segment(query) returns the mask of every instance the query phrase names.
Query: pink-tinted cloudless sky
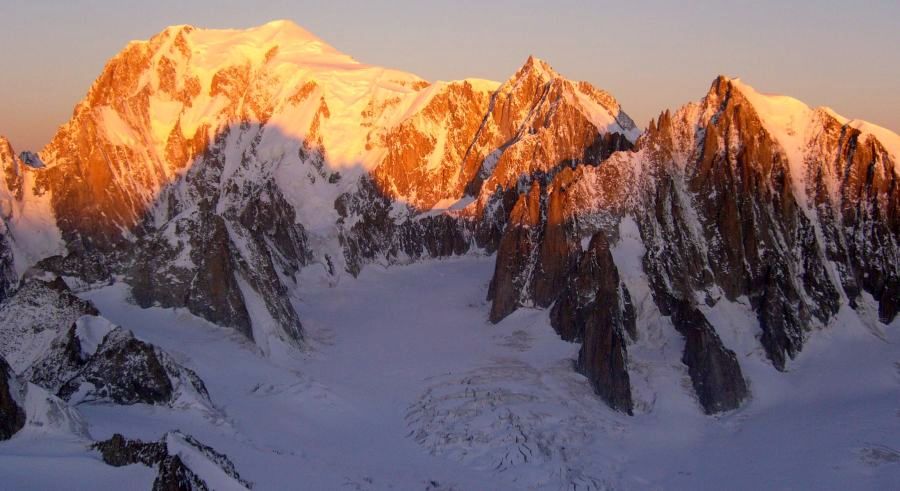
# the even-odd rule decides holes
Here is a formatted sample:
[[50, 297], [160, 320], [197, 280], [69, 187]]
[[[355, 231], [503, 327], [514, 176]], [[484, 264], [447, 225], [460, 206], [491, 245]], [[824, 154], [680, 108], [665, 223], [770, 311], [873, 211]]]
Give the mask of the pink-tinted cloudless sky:
[[813, 106], [828, 105], [846, 117], [864, 119], [899, 132], [900, 121], [900, 0], [820, 1], [758, 0], [753, 2], [639, 1], [389, 1], [306, 1], [160, 0], [137, 2], [113, 0], [0, 0], [0, 135], [8, 136], [19, 150], [41, 148], [69, 115], [108, 60], [131, 39], [147, 39], [170, 24], [190, 24], [200, 27], [249, 27], [277, 19], [290, 19], [360, 61], [410, 71], [432, 81], [474, 77], [505, 80], [532, 54], [544, 59], [565, 76], [588, 81], [612, 93], [641, 127], [662, 110], [701, 98], [716, 74], [738, 76], [758, 90], [795, 96]]

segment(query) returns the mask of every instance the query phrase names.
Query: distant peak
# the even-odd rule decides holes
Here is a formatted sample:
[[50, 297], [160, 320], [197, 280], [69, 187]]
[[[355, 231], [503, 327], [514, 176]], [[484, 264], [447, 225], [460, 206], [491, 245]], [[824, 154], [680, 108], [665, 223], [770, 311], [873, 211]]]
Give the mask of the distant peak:
[[278, 19], [254, 28], [247, 29], [247, 31], [257, 31], [283, 34], [295, 39], [300, 39], [308, 41], [314, 41], [321, 42], [323, 40], [310, 31], [302, 27], [291, 20], [285, 19]]
[[291, 20], [287, 19], [276, 19], [263, 24], [263, 27], [277, 28], [281, 28], [286, 26], [291, 27], [300, 27], [296, 23]]
[[148, 43], [153, 50], [169, 50], [173, 47], [183, 53], [194, 52], [195, 57], [193, 63], [205, 64], [205, 69], [217, 69], [227, 65], [240, 64], [248, 60], [254, 63], [268, 62], [272, 56], [277, 56], [280, 62], [299, 64], [310, 63], [326, 63], [336, 65], [359, 65], [353, 58], [341, 52], [311, 32], [291, 21], [282, 19], [269, 22], [258, 26], [242, 29], [222, 29], [197, 27], [189, 25], [178, 25], [170, 26], [148, 41], [139, 41], [139, 43]]
[[850, 120], [826, 106], [812, 108], [803, 101], [787, 95], [760, 92], [740, 78], [720, 75], [713, 80], [706, 98], [706, 103], [718, 106], [728, 97], [733, 97], [738, 94], [741, 101], [749, 105], [771, 134], [780, 139], [785, 147], [794, 146], [788, 139], [803, 138], [807, 127], [817, 118], [825, 117], [835, 120], [839, 125], [853, 127], [865, 134], [874, 135], [888, 150], [892, 155], [900, 155], [900, 137], [895, 132], [862, 120]]
[[720, 74], [713, 80], [707, 93], [707, 97], [713, 96], [720, 100], [727, 96], [733, 82], [741, 80], [739, 78], [735, 78]]
[[287, 19], [280, 19], [271, 21], [261, 25], [242, 29], [224, 29], [199, 27], [187, 24], [172, 25], [164, 29], [159, 36], [165, 38], [177, 35], [181, 33], [186, 34], [198, 35], [204, 38], [228, 38], [236, 35], [258, 41], [275, 41], [281, 43], [317, 43], [330, 48], [326, 42], [310, 31]]
[[533, 77], [545, 80], [551, 80], [560, 76], [548, 63], [541, 59], [532, 55], [530, 55], [521, 68], [517, 72], [514, 78]]

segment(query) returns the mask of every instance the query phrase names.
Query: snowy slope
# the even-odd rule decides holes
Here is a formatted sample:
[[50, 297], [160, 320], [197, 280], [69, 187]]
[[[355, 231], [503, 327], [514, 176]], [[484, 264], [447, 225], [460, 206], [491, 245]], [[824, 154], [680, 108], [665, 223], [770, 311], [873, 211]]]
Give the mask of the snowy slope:
[[[636, 489], [757, 488], [884, 489], [900, 478], [896, 394], [898, 389], [896, 324], [880, 340], [852, 319], [811, 342], [787, 375], [771, 369], [752, 375], [754, 397], [742, 410], [714, 418], [701, 415], [686, 386], [686, 375], [676, 370], [657, 387], [654, 411], [631, 418], [612, 411], [594, 395], [586, 379], [569, 369], [578, 346], [559, 340], [550, 328], [545, 310], [521, 310], [497, 325], [486, 324], [485, 288], [492, 269], [492, 257], [430, 262], [385, 270], [373, 267], [334, 288], [309, 281], [298, 298], [314, 350], [282, 359], [265, 358], [242, 337], [180, 311], [136, 308], [126, 302], [127, 291], [120, 285], [86, 293], [106, 317], [129, 324], [139, 336], [160, 345], [200, 375], [226, 416], [221, 421], [170, 408], [142, 406], [119, 407], [86, 405], [81, 408], [95, 438], [108, 438], [114, 431], [153, 441], [175, 427], [226, 453], [257, 490], [280, 489], [300, 482], [315, 489], [562, 489]], [[83, 450], [67, 445], [18, 438], [0, 445], [0, 468], [16, 482], [52, 487], [75, 474], [100, 481], [106, 472], [142, 482], [146, 467], [102, 468]], [[66, 463], [67, 473], [42, 472], [41, 480], [28, 480], [28, 473], [43, 462]]]

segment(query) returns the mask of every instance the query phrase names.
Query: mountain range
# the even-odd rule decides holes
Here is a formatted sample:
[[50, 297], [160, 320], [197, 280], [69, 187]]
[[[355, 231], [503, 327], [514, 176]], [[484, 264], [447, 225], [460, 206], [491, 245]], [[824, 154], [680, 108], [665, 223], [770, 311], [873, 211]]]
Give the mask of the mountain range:
[[[2, 228], [0, 241], [0, 327], [4, 340], [0, 410], [18, 415], [13, 387], [34, 384], [61, 408], [87, 403], [188, 405], [213, 414], [218, 410], [190, 364], [103, 318], [101, 310], [78, 297], [111, 285], [127, 285], [130, 302], [142, 308], [174, 308], [239, 334], [269, 357], [316, 350], [304, 316], [303, 282], [347, 283], [367, 270], [453, 257], [489, 257], [492, 264], [483, 319], [496, 325], [521, 310], [544, 312], [557, 336], [578, 346], [572, 364], [606, 405], [625, 415], [653, 414], [656, 396], [644, 380], [673, 367], [654, 364], [659, 339], [676, 339], [687, 392], [702, 415], [730, 414], [754, 399], [759, 371], [788, 372], [809, 341], [849, 322], [880, 338], [895, 327], [900, 301], [900, 137], [892, 131], [787, 97], [760, 93], [740, 79], [718, 76], [699, 100], [662, 113], [641, 131], [612, 95], [588, 83], [569, 80], [534, 56], [503, 83], [476, 79], [432, 83], [408, 73], [360, 63], [288, 20], [245, 30], [211, 30], [174, 25], [146, 41], [131, 42], [110, 61], [64, 125], [41, 151], [17, 153], [0, 137]], [[229, 461], [191, 437], [176, 432], [156, 444], [110, 439], [102, 456], [160, 452], [157, 459], [125, 458], [160, 468], [157, 481], [202, 482], [209, 468], [167, 457], [165, 446], [184, 445], [223, 469], [231, 484], [246, 485]], [[33, 417], [25, 413], [5, 434], [11, 435]], [[117, 380], [139, 378], [127, 387]]]

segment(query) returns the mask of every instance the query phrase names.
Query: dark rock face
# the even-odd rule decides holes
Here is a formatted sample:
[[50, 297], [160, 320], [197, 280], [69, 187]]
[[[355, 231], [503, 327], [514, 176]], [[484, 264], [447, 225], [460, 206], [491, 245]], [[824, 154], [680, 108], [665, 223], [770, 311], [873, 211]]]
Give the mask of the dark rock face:
[[[252, 339], [252, 326], [235, 273], [237, 268], [224, 219], [212, 214], [207, 220], [174, 225], [190, 234], [189, 242], [172, 251], [164, 238], [154, 236], [148, 238], [139, 246], [137, 259], [134, 263], [130, 272], [133, 299], [142, 307], [149, 307], [157, 304], [166, 307], [187, 307], [192, 313], [218, 324], [234, 328]], [[171, 266], [184, 251], [188, 251], [193, 267]], [[157, 280], [168, 272], [173, 280], [166, 283]]]
[[209, 396], [203, 383], [192, 371], [175, 363], [163, 352], [152, 345], [136, 339], [130, 332], [121, 328], [115, 328], [105, 336], [96, 353], [87, 360], [79, 372], [59, 388], [58, 395], [65, 400], [71, 400], [77, 392], [82, 400], [107, 400], [119, 404], [170, 404], [177, 395], [178, 384], [188, 383], [203, 399], [208, 400]]
[[99, 314], [94, 305], [75, 296], [61, 278], [49, 282], [33, 278], [28, 280], [9, 298], [0, 305], [0, 355], [4, 356], [19, 372], [30, 378], [35, 373], [28, 370], [42, 353], [33, 352], [33, 340], [38, 336], [46, 336], [54, 340], [51, 350], [61, 353], [58, 359], [44, 367], [34, 367], [40, 374], [33, 382], [46, 387], [41, 381], [49, 382], [58, 380], [56, 375], [66, 373], [70, 365], [69, 359], [74, 355], [73, 346], [67, 347], [67, 340], [63, 335], [70, 331], [76, 321], [82, 316]]
[[117, 467], [140, 463], [148, 466], [152, 466], [162, 461], [168, 454], [164, 441], [146, 443], [139, 440], [126, 439], [123, 435], [116, 433], [110, 439], [94, 443], [92, 447], [100, 452], [105, 463], [112, 466]]
[[[135, 247], [137, 255], [125, 265], [135, 299], [142, 307], [157, 304], [167, 307], [185, 307], [195, 314], [221, 325], [232, 327], [254, 340], [253, 318], [247, 304], [262, 303], [277, 326], [277, 335], [291, 344], [302, 340], [302, 326], [286, 291], [293, 274], [309, 260], [305, 229], [296, 222], [293, 209], [274, 182], [271, 172], [258, 168], [263, 164], [253, 158], [263, 131], [263, 127], [244, 123], [224, 131], [191, 168], [184, 178], [165, 190], [156, 207], [142, 224]], [[237, 169], [230, 175], [224, 175], [226, 139], [234, 135], [249, 139], [249, 145]], [[264, 175], [262, 180], [244, 176], [257, 173]]]
[[[495, 273], [491, 283], [488, 299], [493, 301], [490, 321], [497, 322], [522, 305], [548, 307], [558, 300], [562, 290], [570, 280], [569, 276], [576, 270], [581, 252], [581, 237], [590, 237], [599, 230], [607, 234], [615, 233], [624, 208], [612, 196], [621, 196], [627, 193], [609, 187], [612, 180], [625, 181], [622, 170], [618, 165], [608, 165], [604, 162], [598, 166], [561, 167], [548, 174], [538, 173], [523, 179], [527, 193], [519, 193], [518, 198], [510, 208], [508, 223], [500, 235]], [[595, 199], [603, 205], [599, 210], [590, 210]]]
[[75, 378], [70, 380], [60, 388], [58, 395], [65, 400], [69, 400], [82, 384], [88, 383], [93, 386], [89, 393], [89, 398], [108, 399], [120, 404], [132, 404], [140, 402], [151, 404], [159, 404], [169, 402], [173, 394], [173, 388], [168, 376], [152, 345], [145, 343], [134, 338], [131, 333], [117, 328], [108, 334], [96, 353]]
[[94, 251], [90, 252], [78, 247], [64, 256], [58, 255], [45, 258], [37, 263], [36, 268], [42, 270], [53, 273], [59, 276], [68, 276], [75, 277], [89, 284], [98, 284], [109, 283], [113, 271], [109, 268], [110, 257], [115, 257], [114, 252], [106, 255]]
[[[828, 323], [840, 306], [840, 287], [854, 309], [861, 292], [866, 290], [878, 301], [881, 320], [888, 323], [896, 313], [900, 190], [892, 159], [875, 139], [862, 139], [859, 130], [843, 126], [829, 114], [818, 113], [814, 122], [822, 128], [808, 142], [805, 174], [795, 176], [783, 148], [766, 129], [749, 101], [729, 80], [716, 79], [703, 106], [714, 114], [697, 138], [681, 177], [672, 162], [685, 139], [684, 129], [692, 124], [664, 112], [639, 144], [649, 157], [654, 187], [646, 192], [644, 209], [638, 211], [641, 233], [648, 250], [644, 265], [663, 313], [672, 311], [671, 302], [692, 299], [694, 292], [704, 292], [710, 305], [716, 302], [716, 288], [730, 301], [745, 295], [756, 312], [762, 333], [761, 342], [774, 366], [780, 370], [801, 350], [808, 330]], [[803, 211], [801, 193], [808, 195], [814, 214]], [[832, 262], [839, 284], [829, 272], [827, 261]], [[694, 228], [690, 216], [699, 222]]]
[[[444, 257], [464, 254], [470, 250], [476, 240], [473, 233], [474, 221], [468, 217], [446, 214], [419, 216], [419, 212], [411, 206], [404, 206], [400, 217], [391, 211], [395, 209], [395, 202], [382, 191], [374, 179], [362, 177], [355, 191], [342, 194], [337, 199], [334, 206], [338, 214], [339, 237], [343, 250], [347, 271], [357, 276], [364, 265], [376, 261], [393, 264], [420, 259], [424, 257]], [[349, 227], [344, 224], [349, 221], [354, 222]]]
[[684, 336], [685, 344], [682, 361], [687, 367], [696, 394], [705, 413], [712, 414], [738, 408], [750, 393], [734, 352], [724, 347], [720, 339], [703, 314], [697, 308], [685, 303], [678, 303], [671, 318], [676, 329]]
[[[825, 121], [825, 128], [815, 143], [827, 148], [837, 147], [837, 157], [831, 162], [825, 162], [812, 177], [813, 196], [825, 238], [826, 256], [838, 264], [843, 288], [854, 307], [862, 290], [870, 293], [879, 304], [879, 319], [889, 324], [896, 316], [900, 302], [900, 190], [900, 180], [897, 175], [898, 165], [878, 141], [863, 137], [859, 130], [841, 125], [834, 119]], [[839, 198], [836, 203], [828, 188], [829, 174], [840, 176]]]
[[146, 442], [128, 439], [117, 433], [108, 440], [95, 443], [92, 447], [100, 452], [105, 463], [112, 466], [117, 467], [140, 463], [149, 467], [158, 467], [158, 474], [154, 481], [152, 489], [156, 491], [193, 491], [208, 490], [206, 483], [187, 468], [178, 456], [169, 454], [164, 436], [159, 442]]
[[174, 440], [181, 444], [192, 447], [199, 452], [213, 465], [217, 466], [238, 485], [248, 489], [252, 488], [252, 484], [241, 478], [234, 465], [228, 457], [201, 443], [191, 436], [176, 432], [165, 434], [158, 442], [144, 442], [140, 440], [127, 439], [120, 434], [114, 434], [110, 439], [94, 443], [91, 447], [100, 452], [103, 460], [106, 464], [117, 467], [140, 463], [149, 467], [157, 467], [158, 473], [152, 487], [153, 491], [204, 491], [209, 489], [207, 483], [181, 460], [169, 447], [169, 442]]
[[0, 441], [9, 439], [16, 433], [24, 427], [26, 421], [26, 417], [24, 409], [20, 407], [16, 396], [19, 389], [15, 380], [16, 375], [3, 357], [0, 357]]
[[648, 194], [648, 204], [640, 215], [641, 234], [650, 251], [644, 264], [662, 311], [667, 314], [674, 309], [672, 303], [692, 299], [695, 292], [703, 292], [710, 303], [715, 301], [717, 287], [730, 301], [745, 295], [757, 312], [762, 332], [762, 343], [774, 366], [783, 371], [787, 359], [795, 356], [801, 349], [805, 333], [814, 323], [824, 324], [837, 312], [840, 296], [829, 278], [824, 257], [816, 241], [814, 225], [801, 209], [795, 196], [792, 179], [803, 179], [790, 174], [787, 158], [778, 144], [768, 134], [747, 100], [723, 78], [714, 83], [706, 102], [718, 111], [706, 126], [691, 161], [684, 170], [684, 178], [675, 174], [671, 147], [678, 138], [676, 128], [685, 125], [664, 112], [643, 144], [658, 148], [652, 157], [657, 166], [654, 171], [658, 186]]
[[184, 465], [179, 456], [175, 455], [166, 457], [159, 465], [159, 472], [153, 484], [152, 491], [207, 491], [208, 488], [205, 482]]
[[[23, 199], [24, 176], [26, 164], [17, 156], [8, 140], [0, 135], [0, 196], [11, 201], [19, 201]], [[0, 301], [8, 297], [18, 285], [19, 279], [14, 267], [13, 238], [7, 222], [13, 216], [8, 204], [4, 204], [0, 212]]]
[[530, 278], [524, 274], [533, 264], [531, 258], [533, 249], [540, 238], [541, 208], [541, 188], [539, 182], [534, 182], [527, 194], [521, 193], [511, 212], [507, 228], [501, 239], [498, 250], [494, 276], [489, 289], [488, 298], [492, 303], [489, 319], [493, 322], [498, 322], [514, 311], [521, 304], [522, 298], [527, 296], [526, 292]]
[[511, 212], [508, 225], [500, 241], [494, 275], [489, 289], [489, 300], [493, 301], [489, 319], [497, 323], [522, 305], [553, 306], [550, 315], [552, 325], [563, 339], [583, 343], [575, 368], [588, 377], [597, 393], [613, 408], [631, 414], [633, 408], [627, 364], [627, 337], [636, 337], [636, 318], [627, 288], [621, 283], [604, 231], [595, 231], [586, 250], [582, 253], [579, 236], [587, 230], [579, 226], [577, 216], [572, 213], [575, 205], [581, 198], [574, 186], [577, 181], [577, 172], [566, 166], [554, 175], [534, 178], [527, 194], [522, 192]]
[[[559, 296], [560, 292], [569, 282], [569, 276], [575, 269], [577, 257], [581, 252], [574, 223], [571, 219], [568, 207], [569, 189], [575, 179], [571, 168], [566, 167], [548, 184], [548, 195], [545, 199], [545, 210], [543, 214], [543, 223], [531, 285], [535, 305], [541, 307], [549, 307]], [[607, 246], [604, 253], [610, 253]]]
[[595, 391], [614, 409], [631, 414], [633, 410], [629, 375], [627, 368], [627, 335], [636, 336], [635, 313], [627, 290], [621, 282], [605, 236], [601, 231], [594, 235], [575, 272], [551, 311], [551, 323], [564, 340], [581, 340], [582, 344], [575, 368], [589, 378]]
[[[18, 276], [15, 271], [14, 266], [14, 256], [10, 237], [4, 233], [0, 233], [0, 301], [10, 296], [18, 284]], [[0, 230], [6, 230], [6, 224], [0, 218]]]
[[88, 357], [83, 352], [76, 334], [77, 325], [73, 323], [62, 335], [54, 339], [47, 352], [27, 369], [25, 375], [31, 382], [44, 388], [54, 393], [58, 391], [62, 385], [76, 375], [84, 366]]
[[187, 390], [196, 399], [211, 404], [204, 384], [192, 371], [180, 365], [161, 349], [135, 338], [130, 331], [112, 324], [101, 316], [92, 304], [75, 296], [60, 278], [48, 282], [32, 277], [15, 294], [0, 305], [0, 354], [7, 358], [22, 377], [69, 402], [78, 403], [85, 400], [129, 404], [139, 403], [156, 404], [172, 404]]

